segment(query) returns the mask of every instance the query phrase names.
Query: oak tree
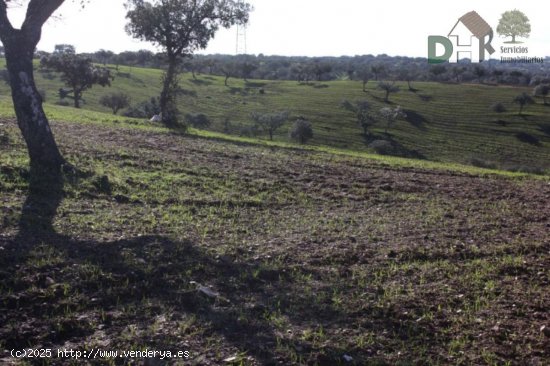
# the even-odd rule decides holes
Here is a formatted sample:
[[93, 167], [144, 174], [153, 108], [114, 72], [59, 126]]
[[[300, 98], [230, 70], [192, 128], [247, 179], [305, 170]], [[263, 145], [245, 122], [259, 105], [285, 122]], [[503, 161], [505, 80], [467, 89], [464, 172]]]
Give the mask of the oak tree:
[[244, 1], [230, 0], [127, 0], [126, 4], [128, 11], [126, 16], [129, 21], [126, 27], [126, 31], [135, 38], [152, 43], [164, 49], [168, 64], [165, 74], [160, 99], [163, 121], [166, 125], [172, 125], [177, 122], [175, 100], [178, 88], [177, 78], [181, 61], [185, 57], [190, 57], [197, 49], [204, 49], [220, 27], [228, 28], [233, 25], [247, 23], [251, 6]]

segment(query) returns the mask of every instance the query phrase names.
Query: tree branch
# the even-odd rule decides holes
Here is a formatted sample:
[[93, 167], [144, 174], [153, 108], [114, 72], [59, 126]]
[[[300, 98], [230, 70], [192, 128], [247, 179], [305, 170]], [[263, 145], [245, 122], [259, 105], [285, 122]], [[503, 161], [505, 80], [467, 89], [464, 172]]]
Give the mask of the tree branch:
[[9, 35], [14, 29], [11, 24], [7, 15], [7, 6], [6, 1], [2, 0], [0, 0], [0, 37], [4, 37]]
[[28, 6], [25, 19], [21, 29], [25, 32], [29, 32], [33, 35], [40, 34], [42, 26], [55, 11], [63, 4], [65, 0], [31, 0]]

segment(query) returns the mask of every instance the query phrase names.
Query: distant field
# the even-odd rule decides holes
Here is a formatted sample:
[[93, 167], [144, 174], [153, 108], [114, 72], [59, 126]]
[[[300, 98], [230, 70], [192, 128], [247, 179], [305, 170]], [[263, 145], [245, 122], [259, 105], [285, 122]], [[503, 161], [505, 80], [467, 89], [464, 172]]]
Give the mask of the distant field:
[[[534, 172], [550, 171], [550, 106], [544, 106], [541, 100], [526, 109], [523, 116], [518, 116], [518, 107], [512, 103], [512, 98], [522, 91], [531, 93], [531, 89], [502, 86], [464, 85], [412, 82], [416, 92], [410, 92], [405, 84], [399, 84], [401, 92], [390, 96], [391, 105], [401, 105], [408, 114], [407, 120], [399, 121], [386, 136], [382, 120], [373, 130], [375, 138], [391, 140], [398, 148], [401, 155], [443, 162], [454, 162], [516, 170], [521, 169]], [[223, 85], [223, 78], [199, 74], [195, 81], [189, 73], [181, 76], [181, 85], [188, 95], [180, 98], [181, 112], [198, 112], [206, 114], [213, 122], [212, 130], [223, 131], [223, 119], [230, 118], [233, 134], [238, 134], [243, 126], [251, 125], [250, 113], [254, 111], [267, 112], [288, 109], [295, 116], [304, 116], [312, 122], [314, 129], [314, 138], [309, 144], [359, 151], [368, 150], [366, 142], [352, 114], [338, 107], [342, 99], [356, 100], [365, 99], [371, 102], [373, 110], [378, 110], [385, 105], [382, 91], [376, 89], [376, 82], [370, 81], [367, 94], [361, 91], [361, 82], [339, 81], [300, 85], [292, 81], [252, 81], [246, 84], [243, 80], [230, 79], [228, 88]], [[137, 103], [159, 94], [161, 71], [151, 69], [122, 67], [114, 71], [115, 79], [111, 88], [95, 87], [84, 95], [85, 100], [84, 109], [107, 112], [106, 108], [99, 105], [98, 101], [102, 95], [115, 91], [123, 91], [131, 95], [133, 102]], [[40, 88], [46, 91], [47, 103], [54, 103], [58, 100], [57, 91], [63, 85], [55, 75], [36, 72], [36, 78]], [[276, 133], [275, 140], [287, 141], [290, 123]], [[509, 111], [499, 114], [491, 111], [490, 106], [496, 102], [502, 102]], [[0, 95], [9, 95], [9, 88], [3, 83], [0, 87]]]

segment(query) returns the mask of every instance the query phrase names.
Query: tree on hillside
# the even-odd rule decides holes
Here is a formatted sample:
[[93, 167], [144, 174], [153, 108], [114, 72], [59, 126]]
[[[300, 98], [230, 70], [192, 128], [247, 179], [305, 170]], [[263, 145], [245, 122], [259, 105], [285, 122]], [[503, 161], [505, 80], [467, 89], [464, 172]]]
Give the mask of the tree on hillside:
[[114, 93], [108, 95], [104, 95], [100, 100], [100, 104], [111, 109], [114, 115], [116, 115], [120, 109], [127, 108], [130, 104], [130, 98], [127, 94], [120, 92]]
[[52, 55], [41, 59], [40, 66], [45, 69], [53, 70], [61, 73], [61, 80], [72, 89], [75, 108], [80, 108], [80, 103], [84, 91], [91, 88], [96, 84], [103, 86], [110, 86], [110, 81], [113, 79], [108, 68], [94, 66], [90, 59], [68, 53], [58, 55]]
[[407, 118], [405, 113], [399, 105], [395, 108], [385, 107], [381, 109], [379, 113], [382, 118], [386, 120], [385, 134], [386, 132], [387, 134], [388, 129], [393, 126], [394, 123], [399, 119]]
[[252, 73], [259, 67], [254, 63], [249, 61], [245, 61], [238, 64], [238, 69], [240, 70], [240, 74], [244, 81], [248, 83], [248, 78], [252, 77]]
[[363, 129], [363, 133], [365, 137], [369, 137], [369, 128], [376, 123], [376, 119], [374, 117], [370, 112], [370, 106], [369, 102], [365, 100], [353, 102], [346, 100], [341, 101], [341, 107], [349, 111], [354, 113], [358, 124]]
[[540, 84], [534, 88], [533, 95], [539, 97], [543, 97], [544, 104], [547, 105], [547, 99], [550, 92], [550, 85], [546, 84]]
[[385, 76], [386, 72], [386, 67], [382, 64], [378, 64], [376, 65], [372, 65], [371, 67], [371, 71], [374, 76], [375, 80], [378, 81], [381, 77]]
[[363, 92], [367, 92], [366, 87], [368, 83], [368, 81], [372, 78], [372, 74], [369, 67], [364, 66], [358, 71], [358, 75], [362, 82], [362, 88]]
[[378, 84], [378, 88], [384, 91], [385, 91], [385, 95], [384, 100], [385, 102], [389, 102], [389, 97], [391, 93], [395, 93], [399, 92], [399, 87], [395, 86], [395, 82], [391, 83], [387, 82], [379, 82]]
[[512, 37], [511, 43], [516, 43], [516, 37], [521, 37], [528, 38], [531, 31], [531, 28], [528, 17], [525, 14], [518, 10], [513, 10], [511, 11], [507, 11], [502, 14], [501, 18], [497, 27], [497, 33], [502, 36], [508, 37]]
[[289, 111], [282, 111], [275, 113], [259, 113], [255, 112], [251, 114], [251, 117], [255, 123], [258, 128], [266, 133], [268, 133], [270, 140], [273, 140], [273, 136], [274, 132], [282, 126], [288, 119], [290, 115]]
[[415, 92], [418, 90], [414, 88], [413, 88], [411, 84], [412, 80], [416, 79], [417, 73], [417, 72], [416, 68], [401, 68], [397, 74], [397, 78], [402, 81], [406, 81], [408, 86], [409, 91]]
[[177, 121], [176, 95], [178, 88], [177, 77], [180, 63], [183, 58], [192, 54], [199, 49], [204, 49], [220, 27], [228, 28], [233, 25], [247, 23], [251, 6], [244, 1], [230, 0], [127, 0], [128, 11], [126, 16], [129, 21], [126, 27], [127, 32], [135, 38], [150, 42], [163, 48], [167, 59], [168, 65], [165, 74], [160, 99], [163, 121], [167, 125], [174, 125]]
[[10, 78], [10, 83], [13, 102], [18, 124], [28, 149], [31, 167], [53, 172], [58, 171], [65, 161], [58, 149], [42, 106], [43, 100], [36, 87], [33, 70], [33, 54], [41, 37], [42, 27], [51, 15], [63, 4], [65, 0], [29, 0], [25, 17], [19, 30], [14, 28], [8, 17], [8, 6], [14, 1], [0, 0], [0, 40], [5, 48], [5, 54], [7, 67]]
[[527, 93], [523, 92], [515, 97], [512, 101], [520, 106], [520, 111], [519, 109], [518, 115], [521, 115], [525, 106], [535, 103], [534, 99], [529, 95]]
[[290, 132], [290, 138], [297, 141], [301, 144], [306, 144], [309, 139], [313, 138], [313, 131], [311, 123], [304, 118], [300, 116], [294, 123]]

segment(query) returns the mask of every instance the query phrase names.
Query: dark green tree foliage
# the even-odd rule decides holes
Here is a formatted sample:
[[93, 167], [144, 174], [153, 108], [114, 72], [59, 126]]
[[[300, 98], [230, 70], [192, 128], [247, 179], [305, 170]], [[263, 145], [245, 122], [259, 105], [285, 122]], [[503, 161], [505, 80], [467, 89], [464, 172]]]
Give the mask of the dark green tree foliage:
[[511, 43], [516, 43], [516, 37], [521, 37], [528, 38], [531, 31], [531, 28], [528, 17], [525, 14], [518, 10], [514, 10], [510, 11], [507, 11], [502, 14], [501, 18], [497, 27], [497, 33], [502, 36], [512, 37]]
[[389, 102], [389, 97], [391, 93], [395, 93], [399, 92], [399, 87], [394, 85], [396, 84], [395, 83], [383, 82], [379, 82], [377, 87], [385, 92], [384, 102]]
[[70, 54], [74, 55], [76, 54], [76, 50], [74, 46], [75, 45], [68, 44], [57, 44], [54, 46], [54, 50], [53, 54], [58, 55], [66, 54]]
[[279, 129], [288, 119], [290, 115], [289, 111], [283, 111], [275, 113], [258, 113], [256, 112], [252, 113], [251, 117], [255, 123], [258, 129], [269, 135], [270, 140], [273, 140], [273, 135], [277, 129]]
[[110, 83], [113, 78], [108, 68], [94, 66], [90, 59], [81, 57], [70, 53], [63, 53], [65, 54], [53, 55], [42, 58], [40, 64], [42, 68], [56, 71], [61, 73], [61, 79], [68, 87], [72, 88], [75, 108], [79, 108], [83, 93], [88, 89], [92, 88], [93, 85], [97, 84], [103, 86], [110, 86]]
[[198, 129], [204, 129], [210, 126], [211, 122], [209, 118], [204, 114], [200, 113], [189, 113], [185, 115], [185, 120], [186, 124], [190, 125]]
[[150, 1], [138, 0], [127, 0], [128, 11], [126, 16], [129, 21], [126, 27], [127, 32], [134, 37], [154, 44], [163, 48], [165, 53], [168, 65], [163, 81], [163, 86], [160, 98], [160, 103], [164, 124], [173, 125], [177, 122], [175, 101], [177, 90], [177, 77], [181, 60], [186, 56], [191, 56], [197, 49], [204, 49], [220, 27], [228, 28], [236, 24], [246, 24], [252, 7], [244, 1], [228, 0], [154, 0]]
[[294, 123], [290, 132], [290, 138], [297, 141], [301, 144], [306, 144], [313, 136], [313, 129], [311, 123], [302, 117], [299, 117]]
[[527, 93], [523, 92], [515, 97], [513, 100], [513, 102], [519, 105], [520, 109], [518, 114], [521, 115], [525, 106], [535, 103], [534, 99], [529, 95]]
[[351, 102], [347, 100], [342, 100], [341, 107], [355, 114], [357, 121], [359, 125], [363, 130], [364, 135], [366, 138], [369, 134], [369, 128], [376, 123], [376, 119], [374, 117], [371, 113], [370, 108], [370, 104], [366, 100]]
[[116, 116], [119, 110], [128, 107], [130, 104], [130, 99], [129, 95], [121, 92], [116, 92], [118, 93], [113, 93], [108, 95], [104, 95], [100, 100], [100, 104], [111, 109]]
[[544, 104], [546, 105], [548, 104], [547, 99], [550, 92], [550, 85], [544, 84], [540, 84], [534, 88], [533, 95], [539, 97], [543, 97]]

